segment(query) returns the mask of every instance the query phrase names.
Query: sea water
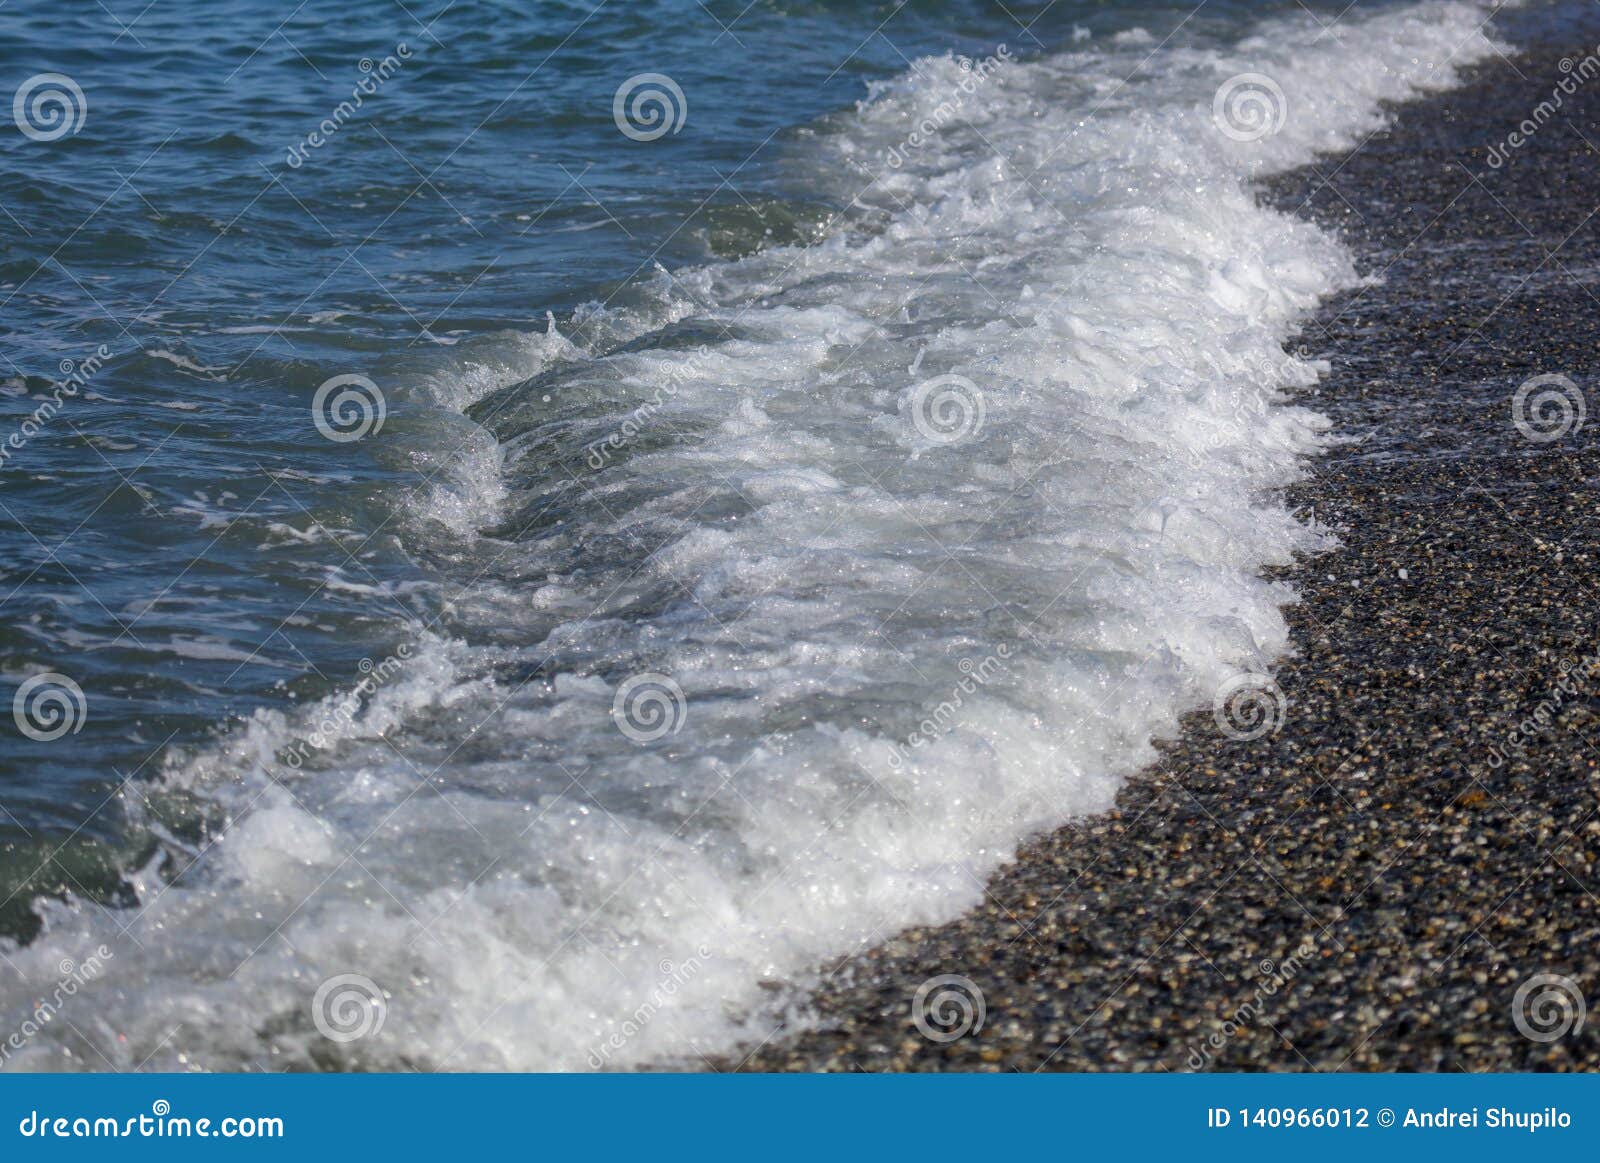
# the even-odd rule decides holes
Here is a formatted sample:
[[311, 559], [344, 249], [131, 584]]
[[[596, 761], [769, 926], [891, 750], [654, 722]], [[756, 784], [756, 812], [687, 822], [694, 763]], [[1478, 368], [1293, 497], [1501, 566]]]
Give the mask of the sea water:
[[1022, 837], [1100, 809], [1195, 708], [1239, 737], [1292, 712], [1270, 680], [1293, 594], [1262, 572], [1332, 540], [1278, 495], [1332, 437], [1307, 391], [1324, 371], [1307, 313], [1360, 278], [1346, 247], [1310, 222], [1260, 205], [1251, 183], [1359, 143], [1386, 123], [1381, 105], [1445, 87], [1494, 50], [1483, 2], [1247, 6], [781, 3], [455, 6], [440, 14], [383, 4], [221, 5], [202, 28], [160, 8], [114, 23], [23, 2], [0, 14], [12, 72], [67, 74], [69, 133], [18, 134], [4, 145], [4, 423], [20, 432], [0, 478], [6, 599], [0, 665], [19, 697], [0, 763], [0, 1031], [20, 1030], [5, 1063], [39, 1069], [584, 1069], [693, 1064], [807, 1019], [805, 993], [827, 961], [971, 907]]

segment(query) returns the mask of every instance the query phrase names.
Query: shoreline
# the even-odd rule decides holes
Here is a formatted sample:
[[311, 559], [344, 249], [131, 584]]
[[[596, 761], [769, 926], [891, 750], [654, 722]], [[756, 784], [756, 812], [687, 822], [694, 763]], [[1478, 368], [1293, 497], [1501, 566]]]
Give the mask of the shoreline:
[[[1334, 529], [1342, 546], [1276, 573], [1301, 593], [1287, 614], [1296, 651], [1273, 672], [1288, 706], [1276, 730], [1254, 740], [1224, 737], [1207, 708], [1187, 717], [1181, 739], [1158, 744], [1162, 760], [1121, 788], [1115, 809], [1028, 841], [987, 886], [983, 905], [948, 926], [914, 929], [835, 965], [810, 1003], [818, 1028], [773, 1037], [714, 1066], [742, 1070], [1508, 1070], [1600, 1068], [1600, 1023], [1541, 1029], [1531, 1008], [1560, 978], [1569, 1020], [1585, 994], [1600, 1005], [1600, 636], [1600, 512], [1589, 483], [1600, 474], [1593, 433], [1573, 410], [1600, 408], [1600, 151], [1600, 84], [1567, 96], [1561, 115], [1492, 168], [1486, 154], [1600, 40], [1600, 12], [1555, 44], [1538, 34], [1510, 60], [1476, 68], [1465, 87], [1403, 106], [1361, 149], [1266, 184], [1263, 200], [1336, 229], [1383, 284], [1339, 295], [1311, 318], [1300, 340], [1334, 371], [1292, 400], [1327, 414], [1342, 437], [1286, 494], [1292, 506]], [[927, 1008], [944, 1000], [960, 1033], [927, 1035]]]

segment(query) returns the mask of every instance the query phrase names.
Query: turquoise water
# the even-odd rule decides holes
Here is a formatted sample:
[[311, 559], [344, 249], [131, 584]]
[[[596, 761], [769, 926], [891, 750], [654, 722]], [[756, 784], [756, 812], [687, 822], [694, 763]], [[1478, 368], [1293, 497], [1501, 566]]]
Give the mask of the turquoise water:
[[[0, 487], [4, 609], [0, 669], [14, 685], [43, 670], [70, 674], [90, 706], [77, 733], [45, 744], [13, 733], [0, 755], [0, 891], [71, 878], [108, 889], [101, 844], [124, 863], [151, 838], [128, 830], [116, 783], [149, 778], [168, 746], [202, 737], [258, 708], [323, 694], [399, 640], [407, 623], [440, 618], [456, 545], [440, 530], [398, 528], [396, 500], [432, 468], [451, 429], [420, 382], [457, 380], [494, 335], [541, 330], [588, 300], [626, 307], [648, 274], [811, 237], [848, 206], [792, 161], [796, 139], [923, 55], [951, 51], [983, 58], [1003, 42], [1025, 57], [1144, 24], [1157, 35], [1227, 36], [1255, 6], [1127, 4], [681, 2], [400, 5], [388, 0], [285, 6], [230, 0], [63, 14], [62, 5], [11, 2], [0, 16], [0, 56], [13, 86], [34, 73], [63, 72], [81, 87], [87, 109], [78, 133], [45, 143], [9, 131], [0, 141], [2, 427], [19, 427], [77, 364], [104, 362], [52, 420], [7, 461]], [[315, 389], [340, 374], [362, 374], [388, 387], [382, 439], [356, 445], [326, 441], [310, 421]], [[671, 75], [687, 95], [682, 131], [650, 143], [624, 138], [611, 115], [617, 86], [644, 70]], [[290, 159], [365, 79], [383, 78], [323, 145]], [[60, 859], [89, 865], [38, 869], [41, 856], [71, 838]], [[515, 378], [515, 358], [485, 354], [499, 379]], [[12, 929], [25, 891], [6, 906]]]
[[[0, 143], [0, 442], [0, 697], [0, 932], [51, 959], [116, 939], [127, 975], [99, 1015], [112, 1044], [212, 1065], [597, 1066], [726, 1042], [755, 989], [889, 930], [961, 907], [1021, 834], [1104, 803], [1175, 717], [1282, 650], [1281, 593], [1260, 570], [1321, 536], [1258, 498], [1317, 445], [1318, 418], [1275, 402], [1318, 370], [1282, 348], [1300, 315], [1354, 274], [1333, 239], [1255, 208], [1243, 184], [1377, 127], [1377, 102], [1444, 84], [1485, 52], [1482, 5], [943, 3], [247, 3], [64, 6], [15, 0], [0, 9], [0, 61], [17, 105]], [[353, 1059], [303, 1037], [312, 990], [346, 971], [385, 979], [399, 1041]], [[1279, 78], [1290, 114], [1260, 149], [1212, 124], [1220, 83], [1261, 69]], [[710, 997], [674, 1009], [615, 1059], [600, 1037], [649, 995]], [[13, 964], [0, 1008], [40, 987]], [[63, 1041], [45, 1065], [91, 1060]]]

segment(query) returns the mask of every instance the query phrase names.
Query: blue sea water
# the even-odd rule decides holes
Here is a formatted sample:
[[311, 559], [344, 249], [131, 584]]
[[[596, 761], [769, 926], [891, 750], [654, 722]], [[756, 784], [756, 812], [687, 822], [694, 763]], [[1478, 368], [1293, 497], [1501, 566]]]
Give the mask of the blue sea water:
[[[418, 584], [454, 546], [403, 542], [393, 527], [393, 505], [443, 439], [425, 395], [391, 388], [382, 446], [352, 447], [323, 439], [310, 420], [316, 387], [342, 373], [414, 381], [458, 376], [474, 345], [497, 333], [541, 331], [585, 302], [628, 305], [650, 273], [811, 238], [849, 205], [817, 187], [791, 148], [813, 125], [928, 54], [990, 55], [1001, 42], [1023, 57], [1070, 45], [1078, 28], [1104, 37], [1137, 26], [1226, 36], [1263, 5], [914, 3], [437, 3], [430, 8], [384, 0], [297, 5], [225, 0], [116, 7], [11, 2], [0, 15], [7, 94], [36, 74], [63, 73], [83, 90], [81, 128], [53, 142], [6, 132], [0, 192], [3, 424], [9, 436], [78, 365], [99, 366], [68, 405], [4, 465], [4, 672], [17, 684], [42, 668], [70, 672], [94, 706], [66, 746], [10, 737], [0, 757], [4, 892], [33, 877], [41, 848], [71, 837], [82, 858], [130, 843], [117, 803], [101, 804], [121, 779], [149, 771], [169, 743], [193, 740], [257, 708], [324, 693], [411, 620], [439, 617], [439, 598]], [[685, 92], [685, 128], [651, 143], [624, 138], [612, 117], [615, 89], [643, 71], [670, 75]], [[387, 60], [394, 66], [347, 120], [336, 112]], [[325, 144], [290, 160], [332, 118]]]
[[[0, 1012], [38, 993], [38, 967], [113, 949], [100, 1001], [80, 1000], [78, 1029], [32, 1043], [33, 1065], [611, 1066], [723, 1046], [759, 1019], [765, 987], [802, 979], [815, 960], [959, 908], [1022, 833], [1103, 804], [1157, 735], [1231, 676], [1260, 673], [1283, 646], [1278, 591], [1259, 569], [1322, 536], [1257, 498], [1317, 446], [1318, 418], [1274, 401], [1317, 375], [1316, 361], [1282, 353], [1297, 318], [1353, 273], [1333, 239], [1254, 207], [1243, 183], [1379, 125], [1378, 102], [1441, 84], [1485, 53], [1485, 5], [771, 0], [38, 3], [0, 6], [0, 88], [17, 98], [0, 144], [0, 651], [0, 930], [14, 958], [0, 972]], [[1212, 91], [1258, 66], [1289, 92], [1288, 125], [1260, 149], [1210, 133]], [[345, 975], [376, 983], [363, 1042], [318, 1039], [312, 995]]]

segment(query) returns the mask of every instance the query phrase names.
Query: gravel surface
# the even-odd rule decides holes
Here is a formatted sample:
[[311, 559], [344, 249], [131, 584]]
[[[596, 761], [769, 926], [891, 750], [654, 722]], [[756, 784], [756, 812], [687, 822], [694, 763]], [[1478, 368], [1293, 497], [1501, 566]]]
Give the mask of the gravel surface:
[[[1599, 8], [1593, 26], [1479, 71], [1467, 89], [1398, 110], [1395, 124], [1352, 154], [1276, 182], [1265, 197], [1341, 231], [1383, 283], [1342, 296], [1308, 326], [1302, 343], [1333, 362], [1333, 374], [1305, 396], [1354, 441], [1319, 459], [1290, 502], [1336, 530], [1343, 547], [1284, 572], [1304, 597], [1289, 613], [1298, 650], [1274, 675], [1287, 704], [1274, 732], [1250, 741], [1225, 737], [1209, 709], [1193, 716], [1157, 766], [1125, 786], [1114, 811], [1031, 841], [989, 885], [983, 906], [949, 926], [909, 931], [832, 969], [814, 1005], [821, 1029], [776, 1035], [730, 1068], [753, 1070], [1511, 1070], [1600, 1068], [1600, 1016], [1576, 1026], [1578, 997], [1600, 1004], [1600, 547], [1600, 215], [1600, 76], [1496, 169], [1485, 151], [1513, 130], [1600, 39]], [[912, 1014], [918, 986], [938, 975], [960, 975], [982, 994], [983, 1025], [946, 1042], [920, 1032]], [[1512, 397], [1531, 376], [1566, 375], [1591, 414], [1580, 428], [1534, 386], [1519, 429]], [[940, 1038], [969, 1024], [952, 994], [923, 1022]]]

